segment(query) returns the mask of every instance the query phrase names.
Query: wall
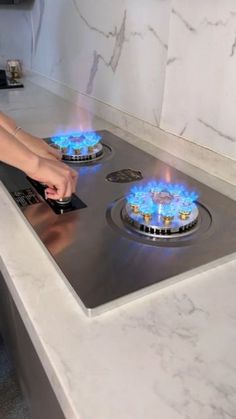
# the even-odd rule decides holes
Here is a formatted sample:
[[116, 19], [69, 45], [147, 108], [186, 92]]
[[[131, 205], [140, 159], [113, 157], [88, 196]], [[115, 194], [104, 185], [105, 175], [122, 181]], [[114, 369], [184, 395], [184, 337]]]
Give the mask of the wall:
[[[121, 0], [114, 2], [107, 0], [57, 0], [57, 8], [53, 0], [36, 0], [31, 10], [0, 10], [0, 58], [5, 59], [10, 54], [22, 58], [26, 67], [45, 77], [47, 87], [52, 88], [52, 80], [59, 82], [53, 89], [71, 97], [77, 92], [80, 97], [90, 98], [87, 106], [96, 113], [113, 123], [206, 170], [225, 179], [235, 179], [235, 163], [231, 161], [227, 174], [220, 163], [220, 157], [227, 156], [236, 162], [236, 126], [234, 114], [236, 98], [236, 89], [234, 81], [236, 62], [236, 40], [235, 36], [236, 14], [236, 5], [234, 0], [150, 0]], [[164, 137], [157, 127], [174, 134], [179, 137]], [[214, 161], [214, 168], [209, 168], [209, 161]], [[70, 95], [66, 93], [69, 86], [71, 88]], [[204, 148], [197, 149], [198, 144]]]
[[88, 94], [103, 102], [155, 125], [159, 123], [163, 94], [167, 49], [170, 7], [170, 0], [120, 0], [115, 2], [108, 0], [57, 0], [57, 5], [55, 9], [55, 1], [36, 1], [32, 14], [34, 31], [33, 36], [34, 44], [32, 60], [32, 69], [49, 77], [62, 82], [83, 94]]
[[24, 6], [5, 6], [1, 5], [0, 8], [0, 64], [2, 68], [5, 68], [6, 61], [7, 59], [16, 58], [22, 59], [25, 65], [30, 66], [31, 52], [31, 18], [29, 8], [25, 8]]
[[191, 140], [196, 143], [236, 160], [236, 53], [236, 2], [232, 0], [174, 0], [172, 6], [169, 40], [168, 58], [166, 72], [165, 89], [161, 122], [161, 127], [164, 129]]

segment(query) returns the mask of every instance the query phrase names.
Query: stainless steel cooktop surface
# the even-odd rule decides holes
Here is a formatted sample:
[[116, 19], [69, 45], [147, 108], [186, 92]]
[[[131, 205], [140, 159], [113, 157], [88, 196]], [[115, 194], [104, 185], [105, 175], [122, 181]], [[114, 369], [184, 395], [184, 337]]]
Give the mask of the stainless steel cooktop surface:
[[106, 131], [71, 137], [55, 137], [46, 140], [62, 150], [64, 160], [79, 172], [79, 179], [76, 193], [69, 202], [47, 202], [44, 198], [44, 186], [27, 178], [22, 172], [4, 164], [0, 164], [0, 178], [47, 249], [77, 296], [87, 314], [93, 315], [127, 301], [190, 276], [190, 270], [194, 270], [205, 265], [204, 269], [210, 267], [215, 260], [228, 256], [236, 252], [236, 202], [188, 176]]

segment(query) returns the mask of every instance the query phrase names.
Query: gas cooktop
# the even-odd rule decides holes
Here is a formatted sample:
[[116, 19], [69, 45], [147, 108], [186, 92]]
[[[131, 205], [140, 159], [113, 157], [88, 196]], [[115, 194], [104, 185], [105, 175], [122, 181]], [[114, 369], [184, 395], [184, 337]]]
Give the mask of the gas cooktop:
[[6, 187], [59, 268], [87, 314], [94, 315], [150, 292], [189, 277], [200, 268], [205, 270], [212, 266], [217, 259], [227, 257], [236, 251], [236, 202], [199, 182], [126, 142], [107, 131], [95, 132], [82, 132], [52, 137], [46, 141], [62, 151], [63, 159], [80, 173], [76, 193], [70, 199], [58, 202], [45, 200], [44, 193], [45, 186], [28, 178], [20, 171], [4, 164], [0, 164], [0, 177]]

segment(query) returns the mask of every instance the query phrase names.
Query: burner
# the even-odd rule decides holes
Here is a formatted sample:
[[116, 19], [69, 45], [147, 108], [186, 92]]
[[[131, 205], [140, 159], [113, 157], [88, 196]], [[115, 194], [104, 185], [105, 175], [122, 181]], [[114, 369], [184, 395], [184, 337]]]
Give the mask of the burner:
[[82, 163], [94, 161], [99, 159], [104, 155], [103, 145], [101, 142], [101, 137], [97, 133], [93, 132], [77, 132], [66, 135], [56, 136], [51, 138], [51, 144], [62, 152], [62, 158], [64, 161], [71, 162]]
[[121, 215], [124, 222], [126, 224], [138, 233], [155, 238], [171, 238], [189, 234], [193, 231], [198, 221], [199, 215], [198, 205], [195, 202], [199, 196], [195, 192], [189, 191], [182, 185], [158, 182], [150, 182], [148, 184], [132, 188], [126, 198], [126, 202], [121, 212]]

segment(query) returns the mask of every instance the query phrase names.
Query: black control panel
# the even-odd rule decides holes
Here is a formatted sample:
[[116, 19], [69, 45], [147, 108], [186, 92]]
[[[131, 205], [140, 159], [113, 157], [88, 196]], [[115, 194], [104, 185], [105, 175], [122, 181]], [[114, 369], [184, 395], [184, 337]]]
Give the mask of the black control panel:
[[39, 197], [32, 188], [27, 188], [15, 192], [11, 192], [11, 194], [17, 204], [20, 208], [24, 208], [30, 206], [28, 205], [33, 205], [41, 202], [40, 198]]

